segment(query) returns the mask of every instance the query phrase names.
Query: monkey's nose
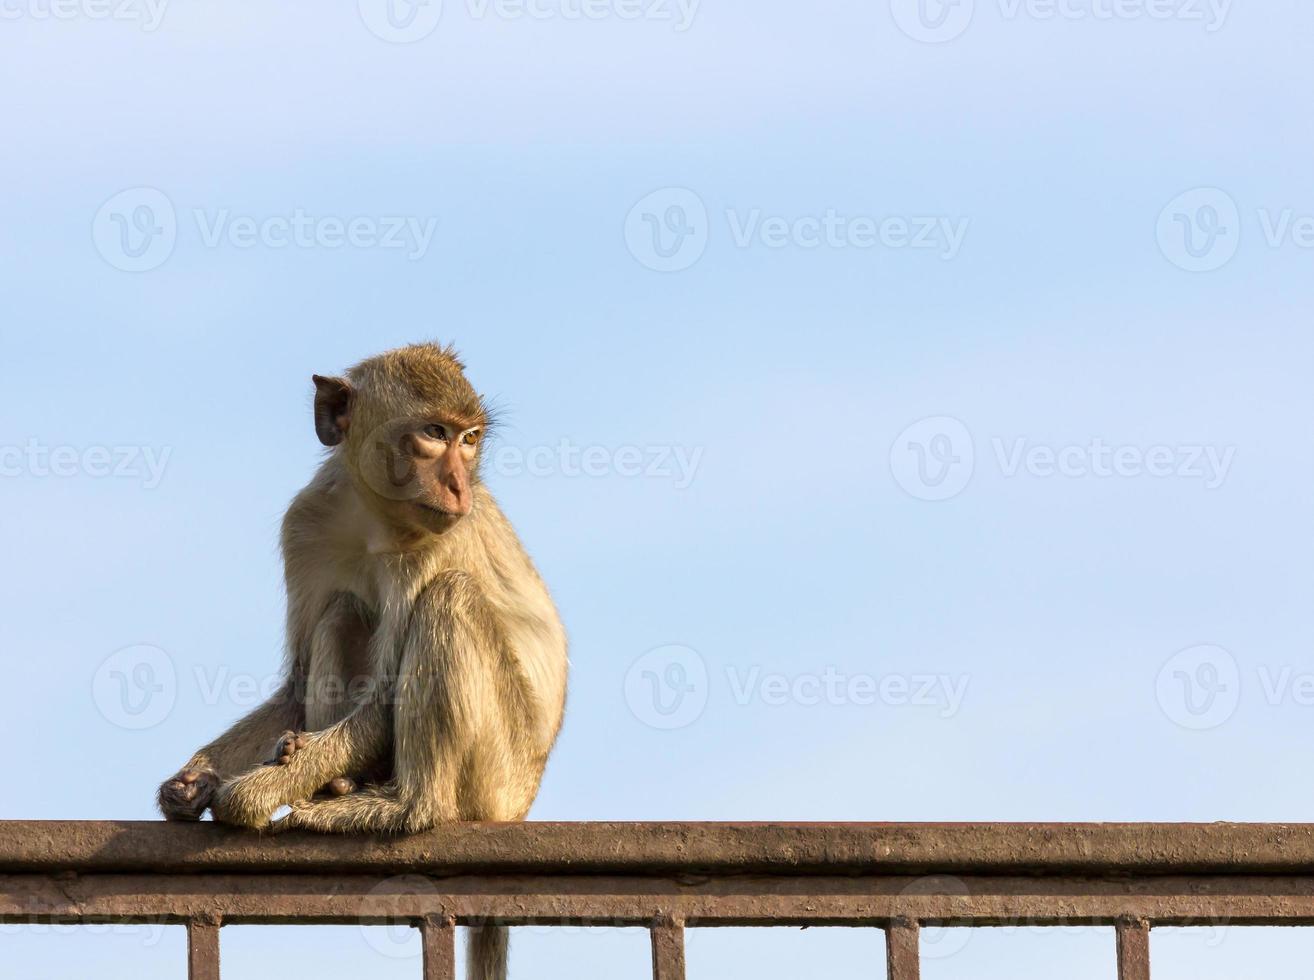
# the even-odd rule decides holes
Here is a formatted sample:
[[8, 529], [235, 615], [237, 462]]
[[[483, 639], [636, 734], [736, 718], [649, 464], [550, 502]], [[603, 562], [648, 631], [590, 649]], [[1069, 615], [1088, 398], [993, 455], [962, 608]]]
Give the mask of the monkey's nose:
[[468, 514], [471, 508], [472, 497], [468, 480], [463, 473], [449, 473], [442, 484], [442, 505], [443, 509], [455, 515], [462, 516]]

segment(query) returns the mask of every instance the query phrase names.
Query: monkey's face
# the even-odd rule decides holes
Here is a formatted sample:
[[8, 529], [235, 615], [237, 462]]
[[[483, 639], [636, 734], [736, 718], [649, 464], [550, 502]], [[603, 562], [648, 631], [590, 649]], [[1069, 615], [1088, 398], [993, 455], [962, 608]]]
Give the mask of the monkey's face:
[[315, 376], [315, 430], [321, 442], [339, 454], [367, 505], [396, 528], [419, 533], [444, 534], [472, 510], [478, 475], [478, 451], [489, 417], [482, 399], [464, 376], [462, 365], [450, 348], [422, 344], [394, 350], [361, 363], [349, 372], [350, 378]]
[[484, 427], [480, 421], [444, 415], [409, 419], [377, 427], [362, 450], [363, 462], [361, 476], [390, 518], [413, 529], [436, 534], [444, 533], [470, 512], [473, 504], [473, 487], [477, 480], [478, 454]]

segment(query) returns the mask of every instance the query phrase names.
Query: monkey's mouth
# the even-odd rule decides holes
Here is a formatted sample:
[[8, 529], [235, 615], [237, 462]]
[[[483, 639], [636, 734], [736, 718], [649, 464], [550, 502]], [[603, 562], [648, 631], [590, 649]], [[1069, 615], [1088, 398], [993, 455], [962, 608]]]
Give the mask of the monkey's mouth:
[[418, 507], [449, 522], [454, 522], [463, 515], [448, 511], [436, 506], [430, 505], [418, 500], [413, 502]]

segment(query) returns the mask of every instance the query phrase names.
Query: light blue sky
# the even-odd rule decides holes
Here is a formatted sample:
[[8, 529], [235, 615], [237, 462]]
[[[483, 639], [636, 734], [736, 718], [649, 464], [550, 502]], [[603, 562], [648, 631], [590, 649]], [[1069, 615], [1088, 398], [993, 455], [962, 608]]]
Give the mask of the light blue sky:
[[[1314, 820], [1311, 445], [1311, 181], [1314, 8], [1302, 0], [1066, 2], [986, 0], [944, 10], [897, 1], [704, 0], [680, 26], [652, 0], [602, 3], [599, 21], [566, 17], [579, 1], [534, 5], [549, 17], [449, 0], [425, 37], [392, 44], [382, 6], [176, 2], [136, 20], [94, 19], [95, 0], [53, 20], [47, 0], [6, 0], [1, 9], [0, 282], [5, 409], [0, 418], [0, 489], [6, 503], [1, 727], [12, 744], [0, 818], [151, 818], [154, 787], [201, 742], [243, 711], [280, 657], [282, 606], [275, 531], [283, 508], [317, 463], [308, 377], [412, 339], [453, 340], [506, 417], [488, 477], [554, 591], [573, 639], [569, 715], [533, 815], [538, 819], [947, 820]], [[0, 978], [184, 976], [181, 931], [94, 934], [25, 926], [0, 930]], [[692, 935], [691, 977], [879, 976], [880, 934], [812, 930]], [[1062, 930], [940, 937], [927, 979], [1113, 976], [1112, 933]], [[225, 974], [419, 977], [419, 962], [357, 929], [224, 931]], [[1312, 947], [1305, 931], [1156, 932], [1158, 980], [1305, 976]], [[533, 932], [516, 937], [515, 978], [646, 977], [643, 933]], [[165, 688], [140, 715], [112, 672]], [[286, 244], [279, 219], [306, 224], [304, 244]]]

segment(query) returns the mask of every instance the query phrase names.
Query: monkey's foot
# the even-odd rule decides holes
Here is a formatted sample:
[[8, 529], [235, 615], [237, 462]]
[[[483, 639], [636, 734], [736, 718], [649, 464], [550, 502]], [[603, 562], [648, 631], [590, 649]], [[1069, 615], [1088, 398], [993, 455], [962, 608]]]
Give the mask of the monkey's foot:
[[284, 732], [276, 742], [270, 764], [285, 765], [289, 764], [296, 753], [306, 747], [308, 733], [291, 731]]
[[298, 785], [296, 766], [284, 766], [266, 765], [224, 782], [215, 793], [211, 806], [215, 819], [228, 824], [256, 829], [266, 829], [275, 811], [292, 800], [303, 799], [313, 791], [318, 781], [309, 787]]
[[167, 820], [199, 820], [206, 808], [210, 806], [214, 794], [220, 784], [219, 774], [210, 769], [184, 769], [160, 786], [157, 797], [157, 805]]

